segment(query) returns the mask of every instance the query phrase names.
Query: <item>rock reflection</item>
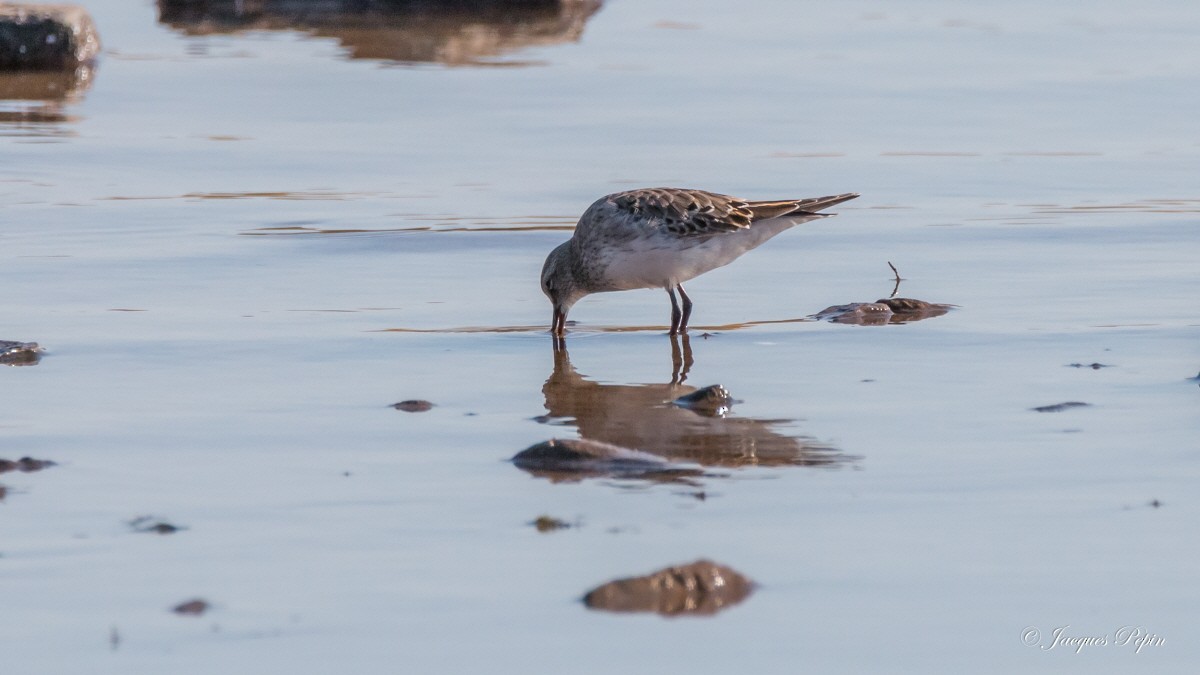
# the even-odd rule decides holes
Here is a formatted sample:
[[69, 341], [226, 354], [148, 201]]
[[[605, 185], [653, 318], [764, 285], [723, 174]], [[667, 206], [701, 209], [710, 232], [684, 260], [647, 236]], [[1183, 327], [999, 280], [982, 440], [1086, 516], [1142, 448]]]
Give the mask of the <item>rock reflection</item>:
[[666, 384], [605, 384], [587, 379], [574, 369], [563, 341], [556, 339], [553, 353], [554, 370], [543, 386], [547, 414], [538, 419], [545, 424], [577, 427], [581, 438], [648, 452], [674, 462], [691, 462], [706, 466], [729, 467], [760, 466], [835, 466], [853, 458], [810, 437], [786, 435], [775, 428], [794, 422], [789, 419], [760, 419], [710, 415], [672, 403], [677, 399], [694, 392], [698, 388], [683, 384], [694, 361], [687, 335], [672, 340], [672, 378]]
[[588, 439], [551, 439], [529, 447], [512, 458], [514, 465], [535, 476], [548, 479], [553, 482], [577, 482], [587, 478], [635, 479], [663, 483], [680, 483], [696, 485], [691, 479], [703, 476], [702, 470], [672, 464], [655, 455]]
[[72, 131], [62, 125], [77, 120], [67, 112], [70, 106], [79, 102], [90, 87], [94, 76], [94, 66], [82, 65], [75, 68], [66, 70], [26, 71], [0, 71], [0, 136], [19, 137], [58, 137], [72, 135]]
[[600, 8], [601, 0], [345, 0], [318, 2], [314, 0], [158, 0], [159, 21], [188, 35], [203, 35], [250, 30], [302, 30], [319, 37], [336, 38], [352, 58], [384, 60], [401, 63], [440, 63], [448, 65], [525, 65], [500, 58], [526, 48], [578, 41], [587, 20]]

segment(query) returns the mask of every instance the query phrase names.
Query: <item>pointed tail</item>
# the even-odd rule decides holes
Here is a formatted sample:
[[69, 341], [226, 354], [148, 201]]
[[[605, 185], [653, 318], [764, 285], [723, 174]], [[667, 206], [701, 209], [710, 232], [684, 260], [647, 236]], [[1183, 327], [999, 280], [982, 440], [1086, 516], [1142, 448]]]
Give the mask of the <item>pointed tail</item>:
[[829, 216], [834, 214], [816, 213], [830, 207], [859, 197], [859, 193], [846, 193], [838, 195], [792, 200], [750, 202], [748, 205], [754, 216], [753, 220], [806, 215]]

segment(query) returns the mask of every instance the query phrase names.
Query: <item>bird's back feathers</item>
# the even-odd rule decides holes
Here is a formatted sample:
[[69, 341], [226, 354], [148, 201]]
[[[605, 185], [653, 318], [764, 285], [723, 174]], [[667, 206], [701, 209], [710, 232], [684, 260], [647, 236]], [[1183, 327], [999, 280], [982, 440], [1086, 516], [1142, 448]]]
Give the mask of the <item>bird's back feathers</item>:
[[[702, 236], [733, 232], [749, 228], [756, 221], [793, 216], [818, 215], [814, 212], [857, 197], [855, 193], [805, 199], [766, 201], [749, 201], [701, 190], [670, 188], [644, 188], [610, 195], [600, 200], [590, 210], [600, 208], [618, 217], [625, 216], [628, 220], [641, 223], [681, 237]], [[585, 215], [581, 226], [589, 219]]]

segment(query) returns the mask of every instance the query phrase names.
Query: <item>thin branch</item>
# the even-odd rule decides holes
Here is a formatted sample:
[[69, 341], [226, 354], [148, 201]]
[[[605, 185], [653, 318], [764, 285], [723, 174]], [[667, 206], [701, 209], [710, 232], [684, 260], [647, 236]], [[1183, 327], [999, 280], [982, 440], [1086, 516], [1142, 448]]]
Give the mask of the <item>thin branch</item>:
[[902, 280], [900, 276], [896, 267], [888, 260], [888, 265], [894, 273], [895, 277], [895, 284], [892, 292], [889, 298], [895, 298], [898, 292], [900, 284]]

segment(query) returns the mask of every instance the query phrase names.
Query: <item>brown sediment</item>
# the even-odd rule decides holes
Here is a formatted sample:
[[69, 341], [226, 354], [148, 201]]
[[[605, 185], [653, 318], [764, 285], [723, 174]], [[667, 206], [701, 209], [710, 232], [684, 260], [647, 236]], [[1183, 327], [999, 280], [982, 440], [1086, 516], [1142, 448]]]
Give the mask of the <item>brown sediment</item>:
[[1075, 401], [1069, 401], [1051, 405], [1040, 406], [1029, 409], [1041, 413], [1054, 413], [1080, 407], [1087, 407], [1092, 405], [1088, 403]]

